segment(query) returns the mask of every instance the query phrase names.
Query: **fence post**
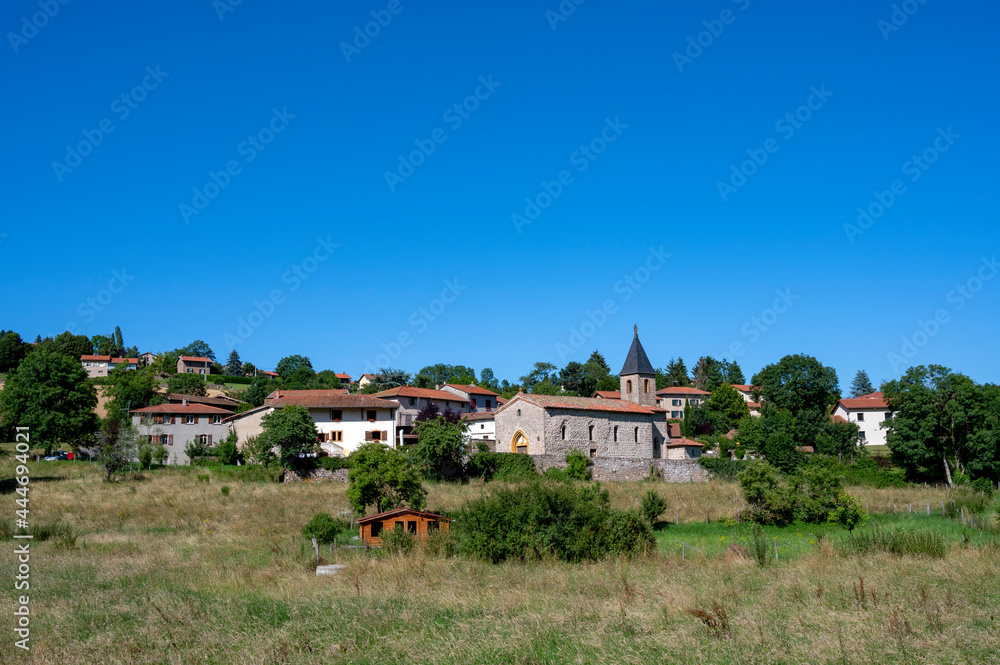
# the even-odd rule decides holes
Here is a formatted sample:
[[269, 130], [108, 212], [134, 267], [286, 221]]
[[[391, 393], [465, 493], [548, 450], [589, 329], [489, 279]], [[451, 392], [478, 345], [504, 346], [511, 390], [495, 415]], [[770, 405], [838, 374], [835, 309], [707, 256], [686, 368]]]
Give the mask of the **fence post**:
[[678, 510], [677, 512], [675, 524], [678, 525], [679, 525], [679, 515], [680, 511]]
[[909, 513], [912, 513], [912, 503], [910, 503], [909, 506]]
[[682, 543], [682, 559], [686, 559], [686, 544], [684, 543]]
[[706, 509], [706, 524], [710, 524], [709, 510], [708, 512]]
[[930, 511], [930, 506], [929, 502], [927, 503], [926, 514], [928, 516], [930, 516], [931, 512]]
[[319, 552], [318, 543], [316, 538], [312, 538], [311, 540], [315, 551], [315, 553], [317, 564], [319, 561]]
[[741, 512], [738, 508], [737, 513], [737, 523], [740, 523], [741, 521]]
[[779, 559], [777, 544], [776, 540], [774, 543], [775, 557], [776, 561], [780, 560]]

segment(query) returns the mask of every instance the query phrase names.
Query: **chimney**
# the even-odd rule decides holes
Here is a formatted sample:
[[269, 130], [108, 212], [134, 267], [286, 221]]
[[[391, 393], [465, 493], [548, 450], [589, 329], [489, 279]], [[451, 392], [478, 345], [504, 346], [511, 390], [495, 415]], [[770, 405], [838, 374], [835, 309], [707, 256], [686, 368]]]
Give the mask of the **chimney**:
[[187, 407], [188, 405], [188, 400], [186, 397], [182, 399], [182, 407]]

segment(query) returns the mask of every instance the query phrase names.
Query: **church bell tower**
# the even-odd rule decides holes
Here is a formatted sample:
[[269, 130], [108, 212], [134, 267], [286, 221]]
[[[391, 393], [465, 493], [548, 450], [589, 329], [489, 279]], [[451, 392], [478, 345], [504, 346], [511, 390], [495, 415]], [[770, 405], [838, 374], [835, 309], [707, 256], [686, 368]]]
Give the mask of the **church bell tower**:
[[655, 371], [646, 354], [639, 340], [636, 325], [634, 331], [634, 337], [623, 367], [620, 373], [621, 399], [629, 401], [645, 406], [656, 407]]

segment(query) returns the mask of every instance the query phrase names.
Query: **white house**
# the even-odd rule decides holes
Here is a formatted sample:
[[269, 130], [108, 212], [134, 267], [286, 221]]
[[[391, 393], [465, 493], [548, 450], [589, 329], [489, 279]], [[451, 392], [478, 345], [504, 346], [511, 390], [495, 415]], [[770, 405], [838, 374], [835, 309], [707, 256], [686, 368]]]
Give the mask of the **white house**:
[[491, 412], [498, 406], [497, 401], [499, 394], [489, 390], [473, 384], [468, 385], [444, 384], [440, 390], [449, 392], [468, 401], [471, 412], [477, 412], [482, 411]]
[[403, 431], [402, 438], [405, 443], [416, 443], [416, 435], [411, 433], [415, 419], [420, 412], [430, 404], [435, 404], [440, 412], [449, 410], [460, 414], [469, 413], [471, 409], [469, 400], [453, 392], [420, 388], [406, 385], [373, 394], [373, 397], [391, 401], [398, 405], [398, 410], [396, 414], [396, 425]]
[[855, 398], [848, 398], [839, 400], [834, 407], [832, 414], [834, 418], [839, 417], [858, 425], [860, 442], [865, 445], [886, 445], [886, 430], [882, 428], [882, 424], [888, 417], [888, 408], [881, 391], [869, 394]]
[[491, 411], [481, 411], [474, 413], [464, 414], [461, 419], [467, 423], [469, 428], [467, 433], [467, 437], [473, 445], [477, 441], [483, 441], [494, 442], [496, 429], [495, 426], [495, 414]]
[[241, 444], [245, 443], [247, 437], [262, 434], [262, 418], [276, 409], [291, 405], [306, 407], [315, 424], [318, 434], [318, 443], [330, 456], [347, 456], [365, 442], [380, 441], [395, 448], [396, 442], [396, 411], [399, 405], [394, 402], [366, 395], [348, 395], [338, 391], [310, 390], [276, 390], [267, 397], [263, 406], [226, 418], [225, 422], [231, 430], [236, 431]]

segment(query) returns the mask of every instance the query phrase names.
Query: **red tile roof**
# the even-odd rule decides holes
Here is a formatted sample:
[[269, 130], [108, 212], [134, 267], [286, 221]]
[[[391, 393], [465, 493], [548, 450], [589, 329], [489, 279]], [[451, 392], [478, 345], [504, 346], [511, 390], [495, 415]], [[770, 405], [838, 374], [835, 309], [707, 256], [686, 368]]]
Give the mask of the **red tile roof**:
[[621, 395], [620, 391], [612, 391], [596, 391], [593, 396], [597, 398], [608, 399], [621, 399]]
[[81, 355], [81, 361], [87, 360], [94, 361], [110, 361], [111, 357], [108, 355]]
[[882, 392], [875, 392], [868, 395], [861, 396], [856, 398], [848, 398], [839, 400], [839, 404], [849, 410], [856, 409], [888, 409]]
[[336, 373], [335, 376], [340, 379], [352, 380], [352, 378], [349, 374], [345, 373]]
[[258, 373], [266, 376], [273, 377], [279, 377], [279, 374], [275, 372], [271, 371], [259, 370]]
[[137, 364], [139, 359], [133, 358], [115, 358], [111, 360], [111, 364], [120, 364], [124, 363], [133, 364]]
[[839, 415], [831, 415], [830, 417], [832, 422], [849, 422], [849, 421]]
[[761, 407], [761, 403], [755, 402], [748, 402], [747, 405], [750, 409], [754, 409], [759, 410]]
[[656, 395], [686, 395], [690, 394], [699, 395], [710, 395], [711, 393], [707, 391], [701, 390], [691, 387], [685, 387], [673, 386], [675, 387], [670, 387], [657, 391]]
[[671, 422], [673, 423], [668, 423], [669, 427], [669, 437], [672, 439], [677, 439], [682, 438], [681, 427], [681, 423], [675, 422]]
[[490, 396], [498, 396], [497, 393], [473, 384], [466, 385], [452, 384], [444, 384], [450, 387], [457, 389], [470, 394], [474, 394]]
[[698, 442], [685, 438], [681, 438], [676, 440], [671, 440], [671, 442], [664, 445], [664, 447], [668, 448], [695, 447], [701, 448], [702, 444]]
[[287, 405], [294, 405], [309, 408], [332, 408], [336, 409], [369, 408], [397, 409], [399, 405], [395, 402], [368, 395], [348, 395], [346, 391], [294, 390], [280, 390], [274, 392], [265, 399], [265, 406], [281, 407]]
[[493, 411], [480, 411], [478, 412], [462, 414], [461, 417], [464, 420], [475, 421], [492, 420], [496, 419]]
[[185, 406], [181, 404], [173, 403], [134, 409], [130, 413], [164, 414], [177, 415], [215, 415], [228, 416], [232, 415], [232, 411], [202, 404], [189, 404]]
[[214, 362], [210, 358], [204, 357], [197, 357], [181, 356], [179, 359], [186, 362], [204, 362], [209, 363]]
[[508, 402], [504, 409], [519, 398], [544, 408], [550, 408], [628, 413], [651, 415], [655, 412], [651, 408], [642, 406], [631, 401], [567, 396], [557, 396], [526, 394], [522, 393]]
[[402, 396], [403, 397], [412, 397], [438, 401], [469, 402], [461, 397], [450, 392], [430, 389], [418, 388], [407, 385], [380, 392], [374, 395], [381, 398]]
[[385, 519], [401, 515], [414, 515], [435, 520], [453, 521], [454, 519], [435, 514], [416, 510], [408, 508], [399, 508], [392, 510], [357, 519], [355, 523], [362, 524], [378, 519]]
[[732, 384], [733, 387], [742, 392], [749, 392], [753, 390], [754, 386], [745, 384]]
[[162, 395], [171, 403], [181, 403], [184, 399], [191, 403], [195, 403], [218, 406], [224, 408], [232, 412], [236, 407], [239, 402], [227, 397], [213, 397], [189, 395], [170, 393], [166, 393]]

